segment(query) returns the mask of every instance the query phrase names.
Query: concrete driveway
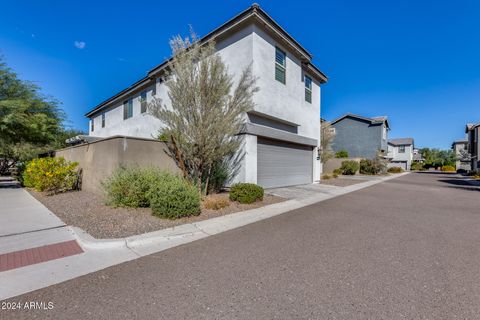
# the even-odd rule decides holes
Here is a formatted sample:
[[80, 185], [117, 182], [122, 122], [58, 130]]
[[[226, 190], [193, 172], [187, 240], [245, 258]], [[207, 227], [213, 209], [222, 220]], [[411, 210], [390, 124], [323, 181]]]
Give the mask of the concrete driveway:
[[237, 229], [116, 266], [57, 285], [17, 297], [11, 301], [52, 301], [53, 310], [1, 312], [9, 319], [29, 319], [34, 316], [42, 319], [125, 318], [149, 319], [480, 319], [480, 186], [472, 185], [462, 177], [436, 173], [414, 173]]

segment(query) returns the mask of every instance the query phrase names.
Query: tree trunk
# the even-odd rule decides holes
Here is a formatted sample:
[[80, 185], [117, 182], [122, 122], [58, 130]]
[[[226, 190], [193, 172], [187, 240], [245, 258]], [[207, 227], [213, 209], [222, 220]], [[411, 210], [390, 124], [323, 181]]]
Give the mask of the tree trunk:
[[188, 175], [183, 158], [183, 156], [177, 145], [176, 141], [173, 135], [170, 136], [172, 143], [176, 159], [185, 179], [186, 177], [187, 179]]
[[207, 176], [205, 187], [205, 190], [204, 195], [206, 196], [208, 193], [209, 181], [211, 173], [212, 166], [211, 163], [208, 167]]

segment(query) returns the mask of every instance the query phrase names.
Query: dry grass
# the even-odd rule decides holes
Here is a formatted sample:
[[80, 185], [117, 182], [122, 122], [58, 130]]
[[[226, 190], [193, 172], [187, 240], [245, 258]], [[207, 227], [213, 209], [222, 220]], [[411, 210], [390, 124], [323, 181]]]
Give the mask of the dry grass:
[[204, 208], [206, 209], [213, 210], [217, 210], [225, 208], [229, 206], [230, 204], [230, 200], [226, 197], [224, 195], [218, 194], [213, 194], [215, 195], [210, 195], [205, 198], [202, 203]]

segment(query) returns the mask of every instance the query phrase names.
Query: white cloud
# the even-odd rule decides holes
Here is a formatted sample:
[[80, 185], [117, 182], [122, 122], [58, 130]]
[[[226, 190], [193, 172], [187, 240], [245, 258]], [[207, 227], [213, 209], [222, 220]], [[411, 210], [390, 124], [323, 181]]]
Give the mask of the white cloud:
[[83, 41], [74, 41], [74, 46], [79, 49], [84, 49], [86, 45], [87, 44]]

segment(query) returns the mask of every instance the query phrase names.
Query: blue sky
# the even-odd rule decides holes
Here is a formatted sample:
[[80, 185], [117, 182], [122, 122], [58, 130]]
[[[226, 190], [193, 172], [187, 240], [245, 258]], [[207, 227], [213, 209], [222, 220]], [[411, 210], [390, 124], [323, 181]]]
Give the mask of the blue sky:
[[[348, 112], [369, 116], [388, 115], [392, 130], [389, 137], [414, 137], [417, 146], [449, 148], [452, 140], [462, 138], [466, 122], [480, 122], [480, 1], [471, 0], [447, 1], [340, 1], [259, 1], [259, 5], [314, 55], [314, 63], [329, 76], [329, 83], [322, 88], [322, 118], [332, 119]], [[0, 50], [9, 65], [24, 79], [33, 81], [43, 88], [43, 92], [53, 96], [62, 102], [72, 127], [87, 130], [87, 121], [83, 115], [97, 104], [144, 76], [146, 71], [170, 56], [169, 39], [176, 34], [186, 35], [190, 24], [201, 37], [252, 4], [252, 1], [66, 1], [12, 1], [0, 0], [3, 14], [0, 20]]]

